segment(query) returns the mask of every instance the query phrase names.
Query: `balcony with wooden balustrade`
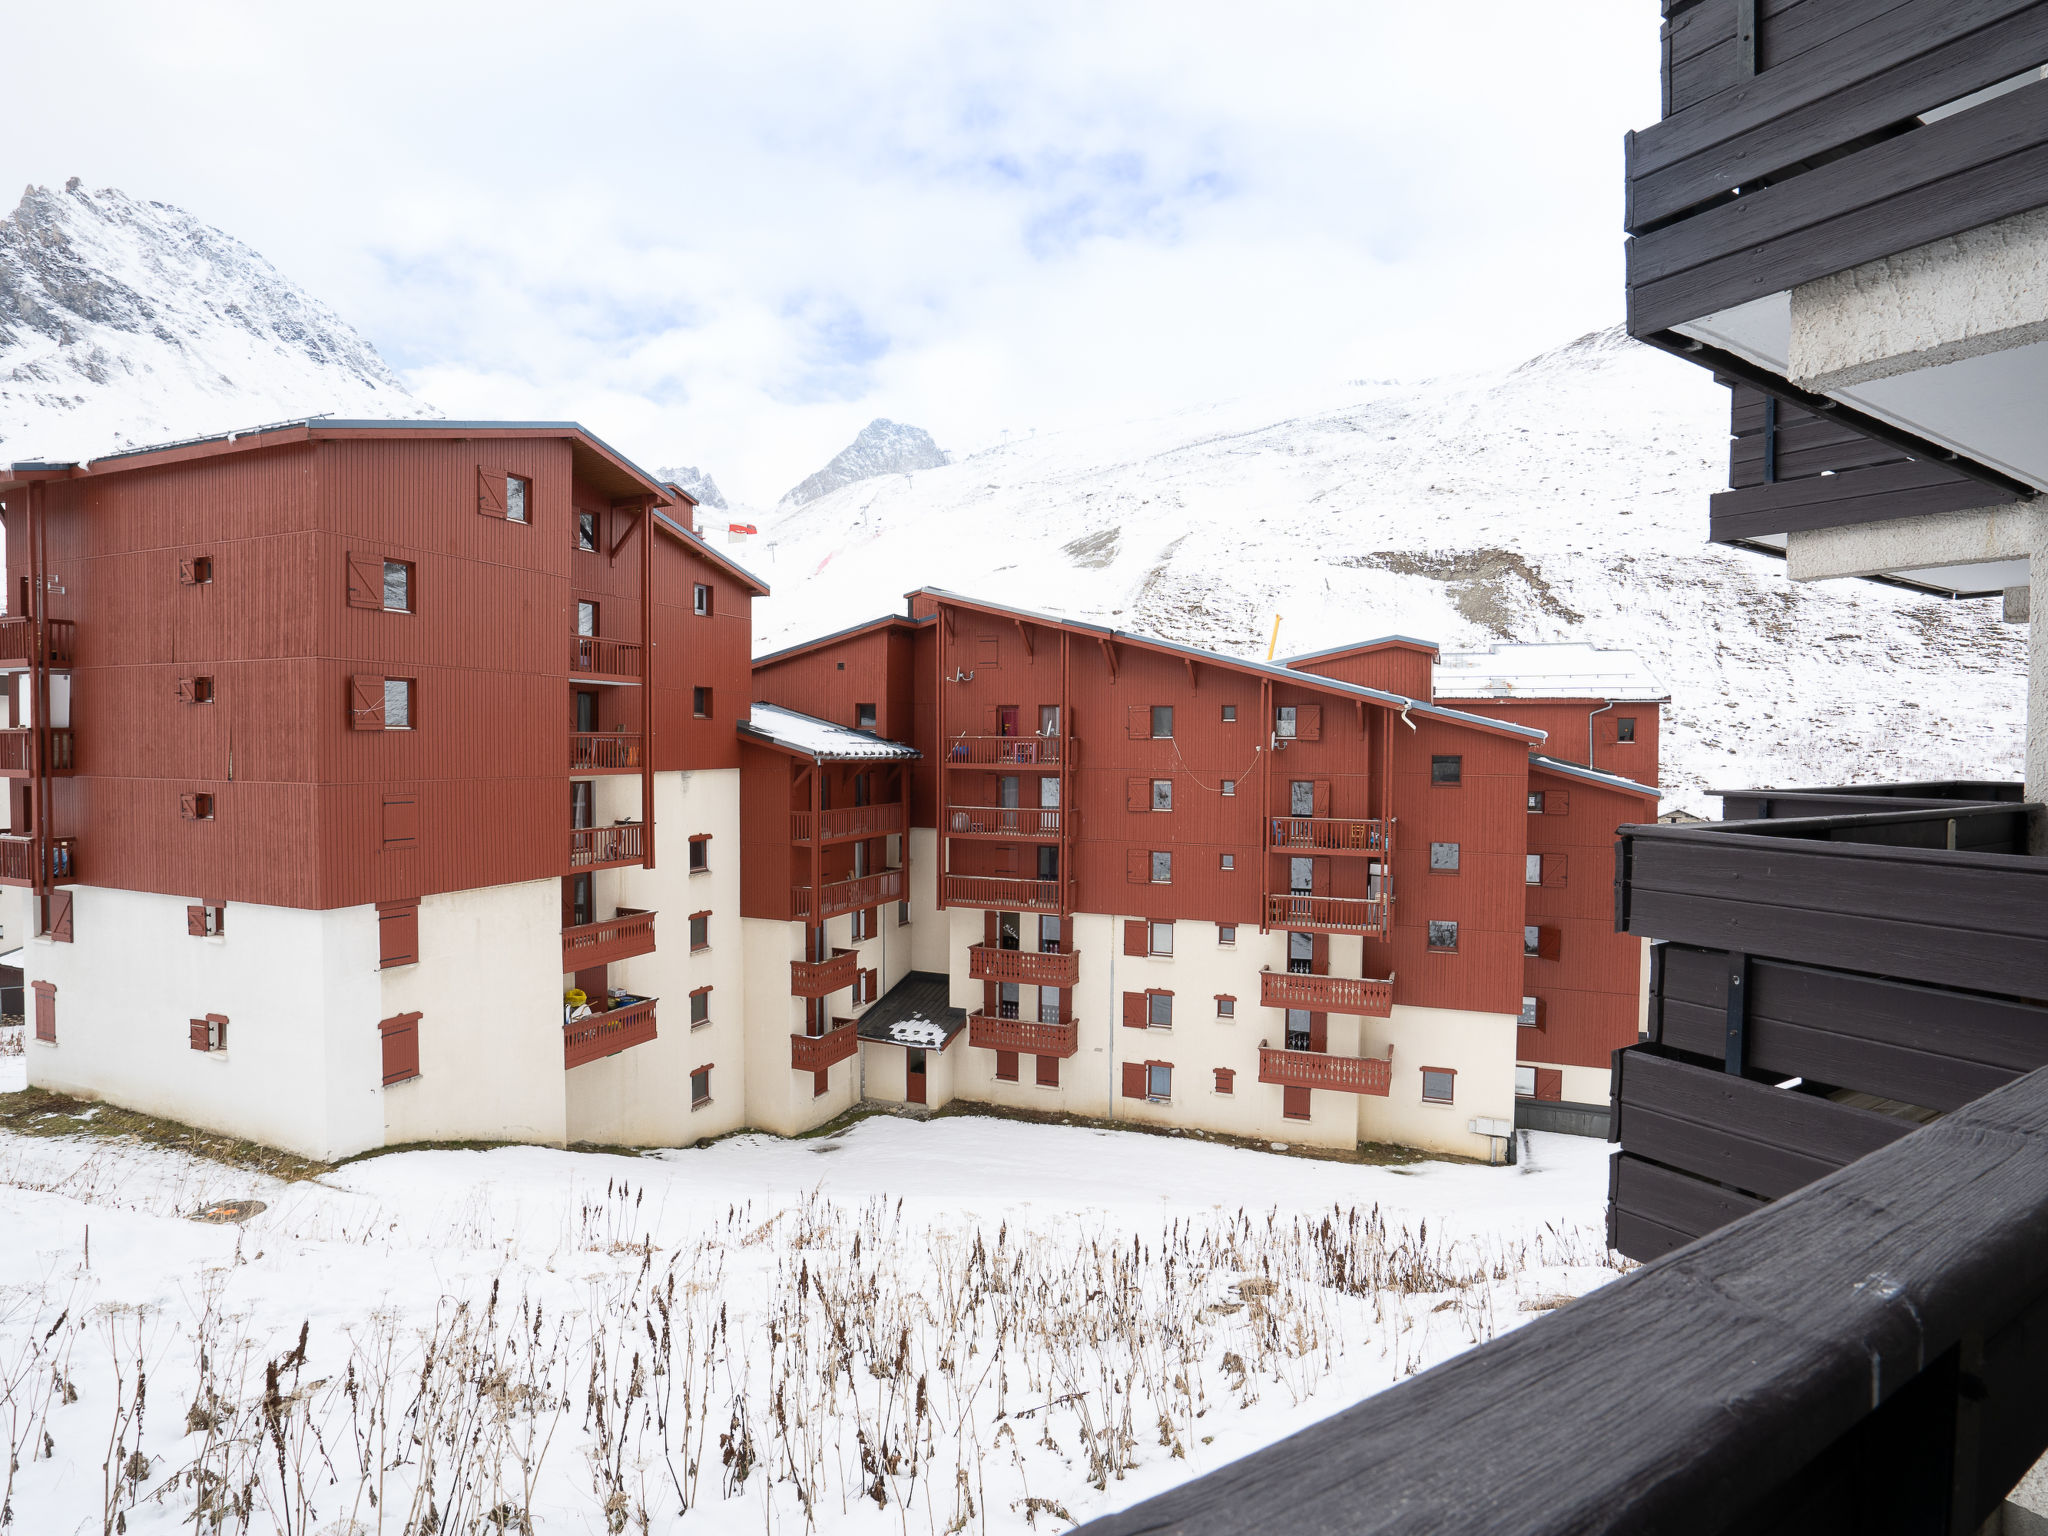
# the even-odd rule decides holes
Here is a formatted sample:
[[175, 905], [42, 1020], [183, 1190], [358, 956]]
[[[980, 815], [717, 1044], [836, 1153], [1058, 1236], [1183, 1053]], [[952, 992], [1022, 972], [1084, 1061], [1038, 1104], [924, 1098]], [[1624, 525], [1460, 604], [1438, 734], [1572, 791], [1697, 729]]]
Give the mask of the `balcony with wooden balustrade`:
[[858, 1049], [857, 1024], [853, 1019], [834, 1018], [830, 1029], [818, 1035], [791, 1033], [791, 1068], [798, 1071], [819, 1072], [853, 1057]]
[[1060, 914], [1071, 910], [1071, 888], [1065, 881], [1046, 881], [1000, 876], [948, 875], [941, 878], [943, 901], [949, 906]]
[[[0, 618], [0, 668], [21, 668], [30, 665], [34, 650], [34, 622], [26, 617]], [[74, 652], [76, 623], [68, 620], [49, 620], [45, 626], [45, 666], [70, 668]]]
[[974, 943], [969, 949], [970, 980], [1059, 988], [1072, 988], [1078, 985], [1080, 962], [1078, 952], [1030, 952]]
[[564, 1024], [565, 1071], [657, 1039], [655, 1010], [658, 999], [646, 998], [618, 1008], [592, 1014]]
[[1348, 818], [1287, 816], [1269, 818], [1269, 845], [1271, 852], [1282, 853], [1383, 854], [1386, 850], [1385, 824], [1378, 820]]
[[622, 909], [612, 919], [562, 929], [563, 972], [567, 973], [612, 963], [655, 952], [654, 911], [635, 911]]
[[1011, 838], [1044, 841], [1060, 839], [1069, 825], [1066, 811], [1057, 807], [996, 807], [955, 805], [946, 808], [947, 829], [952, 835], [966, 837]]
[[961, 735], [950, 738], [944, 745], [942, 760], [948, 766], [992, 765], [1055, 768], [1062, 766], [1063, 758], [1071, 765], [1074, 744], [1068, 737], [1054, 736]]
[[973, 1047], [1041, 1056], [1070, 1057], [1078, 1052], [1078, 1024], [1070, 1019], [1054, 1023], [998, 1017], [975, 1011], [968, 1016], [969, 1044]]
[[1265, 928], [1370, 935], [1385, 934], [1390, 922], [1390, 906], [1386, 894], [1362, 898], [1336, 897], [1297, 893], [1267, 894], [1265, 911]]
[[[34, 837], [0, 835], [0, 885], [33, 886], [36, 857]], [[75, 838], [48, 839], [49, 883], [60, 884], [76, 880]]]
[[636, 732], [571, 732], [569, 740], [569, 771], [571, 775], [592, 775], [616, 773], [638, 773], [641, 769], [643, 736]]
[[1261, 1041], [1258, 1081], [1266, 1084], [1387, 1097], [1390, 1091], [1391, 1065], [1389, 1058], [1340, 1056], [1317, 1052], [1271, 1048]]
[[[30, 777], [33, 771], [33, 727], [0, 728], [0, 775], [15, 778]], [[74, 771], [74, 736], [71, 728], [53, 727], [48, 732], [48, 771], [53, 774], [68, 774]]]
[[822, 997], [854, 986], [859, 968], [858, 950], [835, 948], [830, 958], [817, 961], [791, 960], [791, 996], [807, 998]]
[[903, 833], [904, 827], [904, 810], [901, 801], [830, 809], [816, 815], [808, 811], [791, 812], [790, 836], [794, 843], [809, 843], [816, 839], [826, 842], [879, 837]]
[[638, 865], [645, 862], [645, 825], [640, 822], [602, 827], [570, 829], [569, 867], [572, 872]]
[[1269, 971], [1261, 972], [1261, 1007], [1376, 1017], [1390, 1017], [1392, 1002], [1392, 980]]
[[579, 682], [639, 683], [644, 676], [642, 650], [639, 643], [584, 635], [571, 635], [570, 673]]
[[801, 884], [792, 888], [792, 918], [800, 920], [816, 920], [905, 899], [905, 885], [902, 869], [890, 869], [819, 887]]

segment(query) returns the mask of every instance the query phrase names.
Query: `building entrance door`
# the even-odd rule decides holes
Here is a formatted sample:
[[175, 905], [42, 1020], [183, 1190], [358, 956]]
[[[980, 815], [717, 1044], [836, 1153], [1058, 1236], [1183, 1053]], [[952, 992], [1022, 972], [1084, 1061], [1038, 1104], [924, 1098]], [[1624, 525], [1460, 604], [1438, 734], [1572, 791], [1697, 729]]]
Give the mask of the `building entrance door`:
[[926, 1051], [921, 1048], [906, 1048], [906, 1102], [914, 1104], [923, 1105], [927, 1103], [926, 1074]]

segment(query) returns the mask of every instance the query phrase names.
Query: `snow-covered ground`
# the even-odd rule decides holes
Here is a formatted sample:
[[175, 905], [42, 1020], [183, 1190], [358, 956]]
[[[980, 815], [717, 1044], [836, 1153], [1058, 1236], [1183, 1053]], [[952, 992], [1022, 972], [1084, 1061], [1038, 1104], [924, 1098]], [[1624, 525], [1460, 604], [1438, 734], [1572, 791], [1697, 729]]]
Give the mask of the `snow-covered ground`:
[[[958, 1117], [921, 1123], [879, 1116], [810, 1142], [742, 1135], [707, 1149], [640, 1158], [526, 1149], [397, 1153], [288, 1185], [135, 1143], [0, 1136], [0, 1380], [19, 1463], [10, 1495], [17, 1531], [98, 1531], [111, 1509], [131, 1532], [184, 1530], [202, 1505], [233, 1530], [410, 1533], [431, 1510], [440, 1530], [641, 1531], [785, 1529], [839, 1530], [1059, 1530], [1219, 1465], [1614, 1277], [1600, 1229], [1607, 1147], [1595, 1141], [1532, 1134], [1522, 1167], [1329, 1163], [1167, 1137]], [[189, 1214], [231, 1197], [268, 1203], [243, 1225], [202, 1225]]]

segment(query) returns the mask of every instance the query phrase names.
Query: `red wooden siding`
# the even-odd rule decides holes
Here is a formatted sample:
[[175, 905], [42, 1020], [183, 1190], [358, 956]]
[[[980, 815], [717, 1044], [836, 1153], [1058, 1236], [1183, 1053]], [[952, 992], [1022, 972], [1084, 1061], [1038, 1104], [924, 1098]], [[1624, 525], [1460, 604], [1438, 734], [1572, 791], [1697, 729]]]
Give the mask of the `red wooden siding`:
[[[1390, 638], [1323, 655], [1291, 661], [1287, 664], [1307, 672], [1426, 701], [1432, 697], [1434, 660], [1438, 649], [1430, 644]], [[1521, 724], [1536, 724], [1517, 716], [1510, 716]]]
[[[1621, 702], [1609, 706], [1605, 699], [1516, 699], [1501, 700], [1461, 699], [1444, 701], [1460, 710], [1490, 718], [1505, 719], [1547, 731], [1549, 739], [1534, 750], [1565, 761], [1586, 763], [1590, 722], [1594, 757], [1591, 766], [1648, 785], [1658, 784], [1661, 708], [1657, 702]], [[1634, 719], [1636, 740], [1632, 743], [1617, 742], [1617, 720]]]

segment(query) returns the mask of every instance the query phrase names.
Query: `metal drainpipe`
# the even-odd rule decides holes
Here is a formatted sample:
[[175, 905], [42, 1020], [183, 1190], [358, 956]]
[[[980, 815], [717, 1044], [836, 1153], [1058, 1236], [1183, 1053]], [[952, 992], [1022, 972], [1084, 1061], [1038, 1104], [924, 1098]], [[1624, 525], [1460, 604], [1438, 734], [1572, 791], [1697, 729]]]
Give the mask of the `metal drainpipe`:
[[1587, 765], [1590, 769], [1595, 766], [1594, 749], [1594, 729], [1593, 720], [1598, 715], [1613, 709], [1615, 705], [1615, 701], [1611, 701], [1599, 709], [1589, 712], [1588, 723], [1588, 750]]

